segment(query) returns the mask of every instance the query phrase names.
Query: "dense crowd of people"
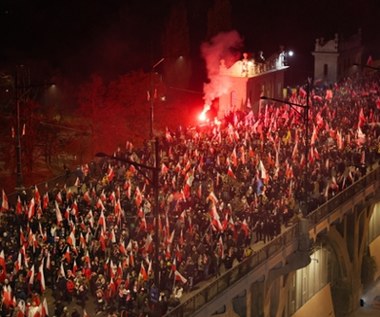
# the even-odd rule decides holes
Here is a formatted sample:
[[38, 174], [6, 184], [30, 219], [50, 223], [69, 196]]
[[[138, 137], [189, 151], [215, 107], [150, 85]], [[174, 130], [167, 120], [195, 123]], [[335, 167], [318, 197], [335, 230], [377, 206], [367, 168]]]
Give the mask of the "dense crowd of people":
[[[277, 105], [261, 102], [259, 113], [232, 111], [220, 123], [216, 120], [199, 127], [178, 128], [174, 131], [167, 130], [159, 139], [159, 165], [158, 220], [154, 215], [155, 190], [150, 172], [129, 161], [152, 167], [156, 161], [153, 143], [147, 142], [143, 148], [135, 148], [129, 140], [114, 152], [114, 159], [102, 158], [80, 167], [76, 172], [75, 182], [62, 187], [44, 188], [33, 187], [31, 193], [19, 194], [16, 204], [10, 205], [3, 190], [2, 200], [0, 254], [1, 314], [5, 316], [47, 316], [47, 305], [44, 295], [47, 289], [51, 289], [55, 302], [51, 316], [69, 316], [68, 307], [74, 301], [83, 308], [83, 312], [73, 311], [72, 316], [86, 315], [86, 306], [95, 305], [97, 314], [113, 316], [160, 316], [179, 302], [182, 292], [189, 290], [198, 283], [220, 274], [222, 268], [228, 270], [236, 263], [253, 254], [251, 245], [269, 241], [281, 233], [281, 226], [287, 226], [294, 216], [300, 213], [306, 215], [360, 178], [380, 158], [380, 82], [377, 73], [347, 79], [331, 87], [312, 87], [309, 119], [310, 139], [308, 151], [305, 151], [305, 123], [302, 116], [287, 105]], [[301, 87], [291, 92], [290, 101], [300, 104], [306, 103], [306, 91]], [[308, 170], [307, 185], [304, 175]]]

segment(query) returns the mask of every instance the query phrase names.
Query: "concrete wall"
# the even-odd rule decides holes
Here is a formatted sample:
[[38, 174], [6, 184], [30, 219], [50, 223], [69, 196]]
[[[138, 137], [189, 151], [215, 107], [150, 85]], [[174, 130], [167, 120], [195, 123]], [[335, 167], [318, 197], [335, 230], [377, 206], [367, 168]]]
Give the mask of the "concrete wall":
[[316, 294], [304, 305], [292, 316], [295, 317], [322, 317], [320, 316], [327, 317], [333, 317], [335, 316], [333, 304], [332, 299], [330, 284], [328, 284]]

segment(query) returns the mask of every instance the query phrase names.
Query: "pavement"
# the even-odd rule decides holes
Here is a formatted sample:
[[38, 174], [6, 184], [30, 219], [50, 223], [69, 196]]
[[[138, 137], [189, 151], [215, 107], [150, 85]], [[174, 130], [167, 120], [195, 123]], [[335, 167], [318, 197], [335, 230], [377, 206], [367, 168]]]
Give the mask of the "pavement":
[[361, 299], [362, 298], [364, 302], [362, 307], [359, 307], [355, 312], [351, 313], [348, 317], [379, 317], [380, 315], [380, 301], [378, 302], [377, 307], [373, 306], [374, 299], [378, 294], [380, 297], [380, 279], [378, 279], [376, 283], [362, 295]]

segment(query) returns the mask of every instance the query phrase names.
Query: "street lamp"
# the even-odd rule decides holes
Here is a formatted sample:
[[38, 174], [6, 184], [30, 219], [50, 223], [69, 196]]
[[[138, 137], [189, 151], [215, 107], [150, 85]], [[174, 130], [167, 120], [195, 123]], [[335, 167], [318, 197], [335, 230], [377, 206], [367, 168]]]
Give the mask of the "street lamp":
[[[308, 210], [307, 202], [308, 204], [308, 163], [309, 157], [308, 159], [309, 151], [309, 112], [310, 104], [309, 106], [310, 94], [310, 83], [311, 79], [309, 78], [306, 85], [306, 104], [299, 104], [291, 102], [287, 100], [272, 98], [265, 96], [260, 97], [259, 99], [272, 101], [281, 103], [289, 105], [298, 115], [303, 116], [305, 129], [305, 147], [304, 151], [305, 159], [304, 182], [304, 210], [302, 210], [306, 217]], [[300, 108], [304, 110], [303, 114], [296, 108]]]
[[[157, 136], [155, 139], [155, 161], [154, 166], [150, 166], [143, 164], [138, 163], [124, 158], [116, 157], [109, 155], [100, 152], [95, 154], [96, 157], [104, 157], [118, 161], [125, 162], [129, 164], [134, 166], [139, 173], [145, 177], [148, 181], [152, 183], [154, 194], [154, 207], [153, 211], [155, 220], [155, 235], [154, 240], [155, 250], [153, 267], [154, 273], [154, 277], [155, 285], [159, 288], [159, 248], [160, 244], [159, 235], [159, 227], [158, 223], [159, 219], [159, 170], [160, 172], [159, 163], [159, 142]], [[141, 169], [146, 169], [152, 171], [152, 177], [147, 176]]]
[[155, 68], [163, 62], [165, 58], [163, 57], [152, 66], [150, 76], [150, 92], [149, 96], [150, 102], [150, 139], [153, 139], [154, 134], [153, 130], [154, 116], [154, 99], [156, 95], [156, 89], [154, 89], [153, 81], [153, 77]]

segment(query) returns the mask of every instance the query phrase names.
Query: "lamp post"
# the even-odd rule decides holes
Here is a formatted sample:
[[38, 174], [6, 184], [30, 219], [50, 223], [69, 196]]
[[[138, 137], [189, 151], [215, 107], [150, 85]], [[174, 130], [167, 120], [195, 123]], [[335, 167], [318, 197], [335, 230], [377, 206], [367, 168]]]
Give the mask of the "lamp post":
[[153, 127], [154, 121], [154, 99], [156, 96], [156, 89], [154, 88], [153, 81], [153, 77], [155, 68], [163, 62], [165, 58], [163, 57], [153, 65], [151, 70], [150, 77], [150, 92], [149, 96], [150, 102], [150, 138], [152, 141], [154, 134], [153, 130], [154, 131]]
[[[304, 121], [305, 133], [305, 147], [304, 152], [305, 158], [304, 181], [303, 179], [304, 185], [304, 210], [302, 210], [304, 216], [307, 215], [308, 209], [307, 202], [308, 204], [308, 163], [309, 157], [308, 159], [309, 151], [309, 111], [310, 105], [309, 107], [310, 95], [310, 79], [308, 79], [306, 86], [306, 104], [299, 104], [291, 102], [287, 100], [272, 98], [265, 96], [260, 97], [259, 99], [272, 101], [281, 103], [289, 105], [298, 115], [303, 116]], [[296, 108], [300, 108], [304, 110], [303, 114]]]
[[18, 191], [22, 191], [24, 189], [23, 182], [22, 168], [21, 151], [21, 133], [20, 128], [21, 130], [20, 121], [20, 104], [18, 95], [17, 80], [17, 74], [15, 79], [16, 83], [15, 91], [16, 105], [16, 117], [17, 115], [16, 122], [16, 188], [14, 188]]
[[[154, 240], [155, 250], [153, 267], [154, 273], [154, 278], [155, 284], [158, 288], [160, 279], [159, 276], [159, 248], [160, 244], [159, 235], [159, 227], [158, 223], [159, 219], [159, 173], [160, 169], [159, 166], [160, 162], [159, 155], [159, 143], [158, 138], [155, 138], [155, 161], [154, 166], [150, 166], [132, 161], [128, 159], [116, 157], [102, 153], [96, 153], [95, 157], [104, 157], [118, 161], [124, 162], [134, 166], [139, 173], [145, 177], [148, 181], [152, 183], [154, 194], [154, 202], [153, 211], [155, 222], [155, 235]], [[147, 176], [141, 169], [146, 169], [152, 171], [152, 177]]]
[[[21, 126], [20, 109], [20, 103], [21, 99], [27, 97], [30, 92], [32, 88], [45, 87], [49, 87], [55, 83], [34, 84], [30, 84], [29, 76], [30, 76], [28, 69], [23, 65], [19, 65], [15, 73], [14, 84], [14, 89], [16, 108], [16, 154], [16, 185], [15, 189], [20, 192], [25, 189], [23, 182], [22, 165], [22, 149], [21, 138], [23, 134]], [[19, 71], [23, 75], [22, 78], [19, 78]], [[22, 90], [20, 95], [19, 90]]]

